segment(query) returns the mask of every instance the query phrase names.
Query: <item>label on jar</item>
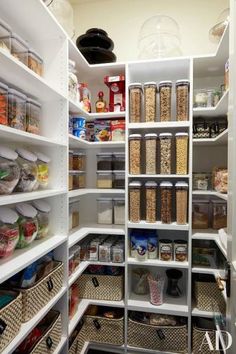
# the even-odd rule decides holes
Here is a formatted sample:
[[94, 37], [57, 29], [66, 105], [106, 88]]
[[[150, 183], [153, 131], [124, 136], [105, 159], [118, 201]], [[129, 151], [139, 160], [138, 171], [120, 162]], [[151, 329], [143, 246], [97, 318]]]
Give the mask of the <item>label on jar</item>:
[[183, 262], [187, 260], [187, 247], [184, 245], [175, 245], [175, 261], [178, 261]]
[[161, 244], [160, 247], [160, 259], [164, 261], [168, 261], [172, 260], [172, 245], [170, 244]]

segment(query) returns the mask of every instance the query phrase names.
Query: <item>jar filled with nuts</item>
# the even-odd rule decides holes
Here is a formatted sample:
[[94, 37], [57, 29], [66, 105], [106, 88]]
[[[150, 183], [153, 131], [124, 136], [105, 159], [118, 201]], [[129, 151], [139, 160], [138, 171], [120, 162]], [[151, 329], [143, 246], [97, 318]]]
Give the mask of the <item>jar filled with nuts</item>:
[[157, 154], [157, 134], [153, 133], [148, 133], [150, 134], [145, 134], [144, 139], [145, 137], [146, 156], [146, 174], [156, 174]]
[[137, 181], [133, 181], [129, 183], [129, 220], [132, 222], [136, 223], [140, 222], [141, 218], [141, 186], [142, 186], [141, 182]]
[[140, 174], [141, 172], [141, 141], [142, 137], [141, 134], [131, 134], [129, 137], [129, 166], [130, 174]]
[[188, 133], [184, 132], [180, 132], [175, 134], [176, 142], [176, 174], [180, 174], [185, 175], [188, 173]]
[[171, 174], [171, 156], [172, 138], [172, 134], [170, 133], [161, 133], [160, 135], [159, 133], [160, 143], [160, 173], [163, 174]]
[[148, 82], [144, 83], [144, 99], [145, 117], [145, 121], [148, 122], [152, 122], [156, 121], [156, 106], [157, 90], [157, 86], [155, 82]]
[[189, 87], [190, 85], [189, 80], [177, 80], [176, 83], [176, 120], [179, 121], [185, 121], [189, 120]]
[[161, 222], [167, 224], [171, 223], [172, 221], [172, 195], [173, 185], [171, 182], [165, 181], [167, 182], [161, 182], [160, 186], [161, 190]]
[[142, 101], [142, 93], [143, 95], [142, 84], [140, 83], [133, 83], [129, 85], [129, 109], [130, 115], [129, 113], [131, 123], [136, 123], [141, 122]]
[[151, 223], [152, 223], [156, 222], [157, 218], [157, 183], [153, 181], [149, 181], [145, 183], [146, 195], [146, 222]]
[[159, 84], [160, 104], [160, 121], [170, 121], [171, 119], [171, 98], [172, 86], [172, 82], [170, 81], [161, 81]]
[[176, 221], [178, 225], [182, 225], [187, 224], [187, 218], [188, 198], [188, 184], [185, 182], [177, 182], [175, 186], [176, 190]]

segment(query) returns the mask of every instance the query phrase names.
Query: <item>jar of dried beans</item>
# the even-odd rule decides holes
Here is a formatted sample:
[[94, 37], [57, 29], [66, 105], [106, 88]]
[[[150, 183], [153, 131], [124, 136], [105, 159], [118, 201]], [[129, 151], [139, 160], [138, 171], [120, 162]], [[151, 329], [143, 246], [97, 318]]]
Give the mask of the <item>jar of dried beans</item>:
[[146, 174], [156, 174], [157, 153], [157, 134], [153, 133], [148, 133], [150, 134], [145, 134], [145, 138], [146, 156]]
[[172, 86], [172, 82], [170, 81], [161, 81], [159, 84], [160, 105], [160, 121], [170, 121], [171, 119], [171, 98]]
[[171, 174], [171, 152], [172, 138], [172, 134], [170, 133], [162, 133], [159, 135], [160, 141], [160, 173], [163, 174]]
[[8, 86], [0, 82], [0, 124], [4, 125], [8, 125]]
[[168, 182], [163, 182], [160, 184], [161, 192], [161, 222], [164, 223], [168, 224], [171, 223], [172, 219], [172, 195], [173, 185], [172, 183], [167, 181]]
[[189, 120], [189, 88], [190, 84], [188, 80], [177, 80], [176, 83], [176, 117], [177, 121], [185, 121]]
[[141, 182], [137, 181], [134, 181], [129, 183], [129, 218], [130, 222], [134, 222], [135, 223], [140, 222], [141, 218], [141, 186], [142, 186]]
[[152, 181], [149, 181], [145, 183], [146, 195], [146, 222], [151, 223], [152, 223], [156, 222], [157, 218], [156, 213], [157, 215], [157, 183]]
[[145, 117], [145, 121], [148, 122], [152, 122], [156, 121], [156, 106], [157, 90], [157, 86], [155, 82], [148, 82], [144, 83], [144, 101]]
[[176, 140], [176, 174], [180, 174], [184, 175], [188, 173], [188, 133], [182, 132], [180, 132], [175, 134]]
[[143, 94], [142, 88], [142, 84], [140, 83], [131, 83], [133, 84], [129, 85], [129, 100], [130, 107], [129, 105], [130, 112], [130, 122], [133, 123], [141, 122], [141, 118], [142, 102], [142, 92]]
[[129, 137], [129, 168], [130, 174], [140, 174], [141, 172], [141, 138], [142, 138], [141, 134], [131, 134]]
[[176, 190], [176, 221], [178, 225], [183, 225], [187, 223], [187, 218], [188, 198], [188, 184], [185, 182], [177, 182], [175, 186]]

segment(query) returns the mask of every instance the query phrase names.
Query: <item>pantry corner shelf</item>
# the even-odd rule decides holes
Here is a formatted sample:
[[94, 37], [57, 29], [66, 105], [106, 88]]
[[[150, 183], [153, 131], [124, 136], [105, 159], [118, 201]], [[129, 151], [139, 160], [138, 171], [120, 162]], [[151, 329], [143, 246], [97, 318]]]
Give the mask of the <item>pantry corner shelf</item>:
[[179, 225], [175, 222], [173, 222], [169, 224], [165, 224], [159, 221], [154, 223], [148, 223], [144, 221], [141, 221], [136, 223], [130, 222], [128, 222], [128, 228], [144, 229], [148, 229], [167, 230], [175, 230], [189, 231], [189, 226], [188, 224], [184, 225]]
[[130, 130], [135, 129], [133, 130], [152, 129], [168, 129], [185, 128], [189, 128], [190, 126], [190, 122], [188, 121], [169, 121], [167, 122], [151, 122], [133, 123], [128, 123], [128, 127]]
[[128, 177], [131, 178], [146, 178], [161, 179], [178, 178], [176, 179], [188, 178], [191, 176], [188, 174], [183, 175], [173, 174], [141, 174], [133, 175], [135, 174], [128, 174]]
[[207, 230], [193, 230], [192, 240], [205, 240], [214, 241], [225, 258], [227, 258], [227, 251], [223, 246], [221, 242], [219, 236], [219, 232], [218, 234], [217, 230], [209, 229], [205, 229]]
[[215, 117], [225, 115], [227, 115], [228, 111], [228, 102], [229, 90], [227, 90], [223, 95], [215, 107], [205, 107], [193, 108], [193, 116], [195, 117], [199, 116], [210, 117]]
[[134, 259], [136, 258], [129, 257], [128, 260], [128, 264], [132, 265], [149, 266], [157, 267], [161, 267], [170, 268], [168, 267], [175, 268], [184, 268], [188, 269], [189, 265], [189, 262], [185, 262], [169, 261], [164, 261], [157, 259], [140, 260], [141, 261]]
[[193, 143], [194, 145], [205, 146], [214, 146], [227, 145], [228, 141], [228, 129], [226, 129], [216, 137], [214, 138], [193, 138]]
[[199, 310], [198, 308], [194, 307], [193, 306], [192, 312], [192, 316], [197, 317], [213, 318], [213, 317], [217, 315], [219, 316], [221, 314], [217, 313], [216, 313], [212, 311], [207, 311]]
[[80, 138], [74, 136], [70, 134], [69, 135], [69, 144], [70, 148], [90, 149], [111, 148], [109, 149], [118, 148], [124, 148], [125, 146], [125, 142], [123, 141], [115, 141], [95, 142], [90, 142]]
[[206, 190], [208, 191], [197, 190], [192, 191], [192, 194], [195, 195], [214, 196], [220, 198], [224, 200], [227, 200], [228, 199], [228, 195], [227, 194], [219, 193], [221, 192]]
[[122, 189], [109, 189], [87, 188], [81, 189], [83, 188], [76, 190], [72, 190], [68, 192], [69, 198], [91, 194], [123, 194], [126, 192]]

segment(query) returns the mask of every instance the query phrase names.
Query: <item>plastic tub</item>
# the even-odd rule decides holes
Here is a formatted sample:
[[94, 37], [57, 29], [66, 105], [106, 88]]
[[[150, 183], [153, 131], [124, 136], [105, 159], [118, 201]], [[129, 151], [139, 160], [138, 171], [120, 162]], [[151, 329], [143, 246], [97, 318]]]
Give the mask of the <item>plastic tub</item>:
[[130, 104], [129, 108], [130, 114], [129, 113], [131, 123], [137, 123], [141, 122], [142, 104], [142, 93], [143, 95], [142, 84], [140, 83], [133, 83], [129, 85], [129, 100]]
[[129, 218], [130, 222], [137, 223], [141, 221], [141, 186], [142, 186], [141, 182], [137, 181], [134, 181], [129, 183]]
[[141, 141], [142, 137], [141, 134], [131, 134], [129, 137], [129, 172], [134, 175], [136, 174], [140, 174], [141, 172]]
[[187, 219], [188, 199], [188, 184], [185, 182], [178, 182], [175, 184], [176, 192], [176, 223], [179, 225], [183, 225], [187, 224]]
[[10, 127], [20, 130], [26, 131], [26, 102], [27, 98], [25, 95], [14, 89], [9, 89], [8, 94], [8, 123]]
[[78, 200], [69, 204], [70, 224], [69, 230], [75, 228], [79, 226], [79, 209], [80, 201]]
[[146, 174], [156, 174], [157, 170], [156, 168], [157, 160], [157, 134], [153, 133], [148, 133], [150, 134], [145, 134], [144, 139], [145, 137], [145, 142], [146, 162]]
[[97, 201], [98, 222], [98, 224], [112, 224], [113, 220], [113, 205], [112, 198], [98, 198]]
[[124, 225], [125, 223], [125, 198], [115, 198], [113, 199], [114, 203], [114, 224], [117, 225]]
[[48, 203], [42, 200], [37, 200], [32, 203], [34, 207], [37, 211], [38, 231], [38, 233], [36, 239], [42, 239], [48, 236], [49, 232], [49, 222], [51, 207]]
[[31, 192], [37, 188], [38, 184], [38, 171], [36, 162], [37, 160], [37, 156], [29, 151], [21, 148], [16, 150], [19, 156], [18, 157], [17, 161], [21, 169], [21, 172], [19, 181], [16, 187], [16, 191], [19, 192]]
[[125, 171], [113, 171], [114, 178], [113, 183], [113, 187], [119, 189], [124, 189], [125, 187]]
[[159, 133], [160, 143], [160, 173], [163, 174], [171, 174], [171, 162], [172, 156], [171, 152], [172, 144], [172, 134], [170, 133], [161, 133], [160, 135]]
[[19, 216], [18, 223], [20, 232], [20, 236], [19, 240], [17, 244], [17, 248], [24, 248], [28, 246], [34, 241], [37, 236], [38, 230], [37, 211], [34, 207], [29, 204], [25, 203], [21, 203], [23, 204], [18, 204], [16, 205], [16, 209], [19, 214], [20, 218]]
[[85, 171], [86, 167], [86, 154], [81, 152], [73, 152], [73, 170], [80, 171]]
[[108, 171], [112, 171], [112, 153], [99, 153], [95, 156], [97, 156], [97, 170], [100, 171], [104, 171], [102, 170]]
[[[3, 125], [8, 125], [8, 86], [0, 82], [0, 124]], [[0, 42], [1, 44], [1, 40], [0, 38]]]
[[97, 188], [112, 188], [112, 172], [110, 171], [97, 171]]
[[209, 200], [205, 199], [195, 199], [194, 201], [193, 199], [192, 212], [192, 228], [195, 229], [208, 229], [209, 227]]
[[156, 82], [148, 82], [144, 83], [144, 103], [145, 117], [145, 121], [148, 122], [152, 122], [156, 121], [156, 105], [157, 91], [157, 87]]
[[47, 187], [49, 183], [49, 176], [50, 170], [49, 168], [50, 158], [42, 153], [38, 152], [36, 152], [37, 160], [36, 165], [37, 163], [37, 174], [38, 172], [37, 178], [38, 184], [40, 188], [47, 188]]
[[27, 66], [28, 64], [28, 46], [26, 42], [18, 35], [14, 33], [12, 33], [11, 38], [11, 53], [14, 57], [22, 62]]
[[40, 76], [44, 75], [43, 74], [43, 60], [38, 53], [37, 53], [32, 49], [31, 48], [28, 52], [28, 67], [33, 71]]
[[86, 130], [85, 128], [81, 128], [79, 129], [73, 129], [73, 135], [84, 140], [86, 139]]
[[176, 120], [179, 121], [185, 121], [189, 120], [189, 87], [190, 85], [189, 80], [177, 80], [176, 83]]
[[69, 150], [69, 170], [73, 170], [73, 150]]
[[86, 173], [83, 171], [74, 171], [73, 176], [73, 189], [78, 189], [87, 187], [86, 186]]
[[168, 224], [172, 222], [172, 196], [173, 184], [170, 182], [161, 182], [160, 186], [161, 190], [161, 222], [167, 224]]
[[227, 202], [223, 200], [216, 200], [212, 199], [211, 201], [212, 205], [212, 228], [216, 230], [227, 227]]
[[40, 130], [41, 110], [41, 104], [33, 99], [27, 98], [26, 105], [26, 131], [30, 133], [36, 134], [40, 134]]
[[0, 47], [1, 49], [6, 51], [9, 52], [11, 51], [11, 35], [12, 31], [10, 26], [7, 23], [0, 19]]
[[157, 218], [157, 183], [153, 181], [149, 181], [145, 183], [146, 195], [146, 222], [151, 223], [152, 223], [156, 222]]
[[76, 130], [83, 128], [85, 128], [86, 119], [83, 117], [73, 117], [73, 129]]
[[182, 132], [180, 132], [175, 134], [176, 142], [176, 174], [185, 175], [188, 173], [188, 133]]
[[8, 257], [12, 255], [17, 244], [19, 239], [19, 228], [17, 223], [18, 217], [19, 217], [17, 213], [11, 209], [7, 207], [1, 207], [0, 210], [0, 232], [1, 236], [0, 241], [0, 258], [3, 258]]
[[20, 168], [17, 162], [18, 154], [14, 151], [4, 146], [0, 146], [0, 195], [11, 194], [15, 188], [19, 181], [21, 173]]
[[125, 170], [125, 153], [121, 152], [117, 152], [113, 154], [113, 170]]
[[171, 100], [172, 86], [172, 82], [170, 81], [161, 81], [159, 84], [160, 105], [160, 121], [170, 121], [171, 119]]

